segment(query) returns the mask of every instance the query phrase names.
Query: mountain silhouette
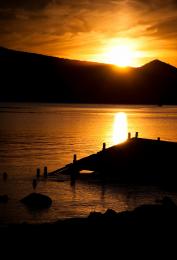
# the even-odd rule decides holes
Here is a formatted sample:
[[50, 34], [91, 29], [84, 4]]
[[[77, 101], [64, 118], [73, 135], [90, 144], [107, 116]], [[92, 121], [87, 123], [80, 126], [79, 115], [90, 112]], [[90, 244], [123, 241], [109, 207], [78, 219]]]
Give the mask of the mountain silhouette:
[[43, 102], [68, 102], [91, 103], [106, 103], [129, 104], [177, 104], [177, 68], [158, 60], [150, 62], [139, 68], [129, 68], [125, 70], [109, 64], [72, 60], [47, 56], [43, 55], [11, 50], [0, 47], [0, 62], [1, 88], [0, 101], [20, 101]]

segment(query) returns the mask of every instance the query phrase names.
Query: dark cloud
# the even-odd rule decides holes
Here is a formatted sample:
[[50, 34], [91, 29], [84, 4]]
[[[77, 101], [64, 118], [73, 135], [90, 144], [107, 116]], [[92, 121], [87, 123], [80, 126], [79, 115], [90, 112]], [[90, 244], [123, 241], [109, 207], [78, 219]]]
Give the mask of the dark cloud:
[[59, 6], [70, 6], [72, 9], [83, 8], [81, 7], [91, 9], [100, 6], [104, 7], [105, 5], [107, 6], [114, 5], [120, 2], [124, 2], [126, 0], [119, 0], [115, 1], [109, 0], [94, 0], [96, 1], [88, 0], [80, 0], [76, 1], [72, 0], [1, 0], [0, 3], [0, 8], [5, 9], [18, 9], [37, 10], [42, 9], [51, 4], [55, 4]]
[[15, 13], [10, 10], [6, 9], [8, 10], [4, 10], [0, 9], [0, 20], [1, 22], [5, 20], [5, 21], [9, 22], [8, 21], [16, 19], [16, 17]]
[[166, 38], [176, 37], [177, 39], [177, 31], [174, 29], [177, 28], [177, 16], [168, 19], [164, 21], [160, 21], [158, 22], [154, 25], [147, 28], [147, 31], [149, 34], [161, 37]]
[[74, 9], [75, 8], [84, 8], [91, 9], [98, 8], [111, 7], [110, 8], [120, 4], [121, 3], [123, 3], [134, 6], [143, 6], [148, 8], [149, 9], [154, 10], [168, 6], [177, 7], [177, 1], [175, 0], [164, 0], [166, 1], [158, 0], [93, 0], [41, 0], [1, 0], [0, 3], [0, 8], [3, 9], [11, 8], [20, 9], [28, 9], [33, 10], [38, 9], [42, 9], [51, 4], [56, 4], [59, 6], [69, 6]]
[[176, 31], [177, 25], [177, 0], [93, 0], [5, 0], [0, 0], [0, 44], [12, 48], [27, 49], [35, 50], [35, 46], [41, 46], [41, 50], [53, 50], [52, 55], [58, 47], [64, 54], [71, 48], [79, 50], [79, 46], [89, 53], [89, 45], [93, 44], [103, 46], [105, 42], [115, 38], [124, 37], [135, 39], [143, 37], [147, 40], [153, 38], [154, 41], [160, 39], [168, 39], [174, 43], [177, 39], [177, 35]]
[[3, 9], [28, 9], [32, 10], [39, 9], [43, 8], [51, 2], [53, 2], [50, 0], [1, 0], [0, 3], [0, 8]]
[[[173, 13], [177, 8], [177, 0], [168, 0], [164, 1], [158, 0], [97, 0], [94, 1], [90, 0], [26, 0], [0, 0], [0, 22], [6, 19], [6, 26], [9, 26], [12, 20], [16, 23], [17, 27], [25, 29], [25, 24], [22, 26], [18, 24], [23, 20], [29, 20], [36, 30], [41, 26], [41, 22], [43, 22], [43, 26], [39, 28], [49, 29], [49, 25], [52, 28], [53, 32], [61, 34], [67, 32], [71, 32], [75, 33], [80, 32], [87, 32], [93, 30], [98, 30], [110, 35], [115, 34], [121, 30], [126, 30], [132, 26], [136, 26], [139, 22], [142, 16], [149, 28], [158, 27], [158, 23], [163, 23], [164, 28], [166, 21], [169, 29], [170, 22], [163, 16], [165, 12]], [[138, 17], [129, 23], [128, 17], [124, 23], [120, 21], [124, 20], [124, 16], [130, 16], [134, 11]], [[155, 24], [152, 15], [157, 13]], [[131, 13], [128, 15], [126, 9], [130, 9]], [[35, 21], [37, 25], [33, 25]]]

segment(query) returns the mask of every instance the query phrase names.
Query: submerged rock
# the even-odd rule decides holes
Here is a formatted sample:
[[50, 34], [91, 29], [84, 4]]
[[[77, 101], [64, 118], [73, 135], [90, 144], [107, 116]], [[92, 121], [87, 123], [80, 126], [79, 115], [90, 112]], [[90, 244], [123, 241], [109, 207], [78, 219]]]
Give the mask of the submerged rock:
[[52, 202], [51, 198], [45, 195], [38, 193], [32, 193], [30, 194], [21, 200], [21, 202], [30, 208], [35, 209], [42, 209], [49, 208], [51, 206]]
[[6, 195], [1, 195], [0, 198], [0, 203], [7, 203], [9, 199], [10, 198]]

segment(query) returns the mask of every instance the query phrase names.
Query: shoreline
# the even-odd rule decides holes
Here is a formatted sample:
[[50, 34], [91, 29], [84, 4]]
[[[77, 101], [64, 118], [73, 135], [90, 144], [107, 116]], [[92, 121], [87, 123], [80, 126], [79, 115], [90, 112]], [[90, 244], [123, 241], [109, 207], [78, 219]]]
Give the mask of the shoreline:
[[46, 229], [55, 229], [59, 230], [64, 229], [69, 229], [69, 230], [81, 228], [93, 230], [105, 229], [103, 230], [108, 231], [129, 231], [133, 229], [138, 230], [156, 230], [160, 229], [167, 230], [177, 230], [177, 206], [170, 197], [165, 197], [160, 201], [158, 201], [154, 204], [146, 204], [136, 207], [134, 210], [130, 211], [117, 212], [111, 209], [107, 209], [106, 213], [94, 212], [90, 212], [89, 216], [85, 217], [73, 218], [66, 219], [48, 223], [29, 223], [25, 222], [20, 224], [11, 223], [7, 224], [0, 224], [0, 229], [6, 228], [9, 229], [30, 229], [32, 228], [45, 230]]

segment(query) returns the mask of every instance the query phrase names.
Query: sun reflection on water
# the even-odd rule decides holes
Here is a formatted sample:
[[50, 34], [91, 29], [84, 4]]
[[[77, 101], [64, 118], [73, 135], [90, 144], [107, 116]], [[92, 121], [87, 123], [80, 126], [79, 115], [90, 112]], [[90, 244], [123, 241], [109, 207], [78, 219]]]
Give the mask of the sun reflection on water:
[[113, 144], [115, 144], [115, 145], [123, 142], [127, 140], [128, 130], [128, 124], [127, 117], [126, 113], [122, 112], [118, 112], [120, 113], [116, 113], [115, 116], [113, 128], [113, 134], [112, 138], [113, 140]]

